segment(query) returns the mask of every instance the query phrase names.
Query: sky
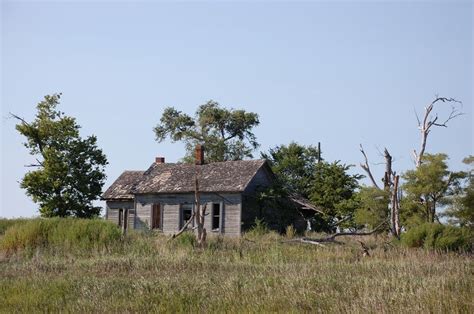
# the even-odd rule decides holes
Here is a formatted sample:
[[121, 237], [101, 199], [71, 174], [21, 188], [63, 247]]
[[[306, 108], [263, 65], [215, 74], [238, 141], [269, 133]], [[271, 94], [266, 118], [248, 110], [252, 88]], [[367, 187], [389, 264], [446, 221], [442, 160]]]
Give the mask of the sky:
[[[412, 152], [421, 142], [414, 111], [421, 113], [436, 95], [455, 98], [463, 102], [464, 115], [450, 122], [449, 127], [434, 129], [429, 135], [427, 151], [431, 153], [443, 152], [449, 154], [451, 170], [465, 169], [460, 160], [473, 153], [473, 3], [469, 1], [331, 2], [209, 2], [93, 1], [77, 2], [3, 1], [1, 5], [1, 217], [29, 217], [38, 215], [38, 208], [18, 185], [34, 158], [21, 143], [25, 140], [15, 131], [15, 120], [9, 118], [10, 111], [32, 121], [36, 104], [47, 94], [62, 92], [60, 109], [78, 120], [83, 138], [94, 133], [108, 158], [106, 189], [124, 170], [145, 170], [157, 156], [164, 156], [167, 162], [176, 162], [185, 154], [182, 143], [156, 143], [153, 131], [165, 107], [172, 106], [192, 116], [198, 106], [212, 99], [229, 108], [243, 109], [258, 113], [261, 123], [254, 131], [261, 146], [255, 153], [255, 159], [270, 148], [295, 141], [306, 146], [321, 142], [323, 159], [356, 165], [351, 171], [361, 173], [359, 145], [363, 143], [377, 179], [381, 178], [383, 170], [381, 152], [386, 146], [394, 157], [394, 168], [400, 173], [413, 167]], [[440, 105], [436, 110], [441, 118], [449, 112], [450, 106]]]

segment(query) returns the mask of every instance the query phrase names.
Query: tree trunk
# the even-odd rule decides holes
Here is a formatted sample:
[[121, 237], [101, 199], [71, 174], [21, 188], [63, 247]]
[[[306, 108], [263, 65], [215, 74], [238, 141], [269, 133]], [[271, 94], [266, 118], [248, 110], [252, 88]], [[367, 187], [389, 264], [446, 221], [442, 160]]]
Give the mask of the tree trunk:
[[[390, 220], [390, 228], [392, 235], [398, 238], [400, 237], [400, 229], [401, 229], [399, 213], [400, 208], [399, 197], [399, 177], [392, 169], [392, 157], [386, 148], [384, 149], [385, 169], [384, 178], [382, 179], [383, 183], [383, 189], [389, 194], [390, 200], [387, 205], [388, 209], [390, 213], [390, 217], [386, 218]], [[363, 155], [365, 159], [365, 163], [360, 166], [365, 170], [372, 182], [375, 188], [382, 190], [375, 181], [369, 166], [368, 159], [366, 154], [361, 145], [361, 149], [360, 150]]]
[[391, 226], [392, 234], [399, 239], [401, 230], [400, 223], [400, 217], [399, 213], [400, 209], [400, 205], [398, 195], [399, 180], [399, 176], [397, 175], [395, 176], [394, 177], [394, 181], [393, 188], [391, 194]]
[[207, 233], [205, 228], [204, 227], [206, 205], [202, 206], [201, 207], [200, 199], [199, 182], [197, 173], [196, 172], [195, 179], [195, 220], [197, 228], [197, 243], [199, 247], [201, 247], [205, 244], [206, 240]]

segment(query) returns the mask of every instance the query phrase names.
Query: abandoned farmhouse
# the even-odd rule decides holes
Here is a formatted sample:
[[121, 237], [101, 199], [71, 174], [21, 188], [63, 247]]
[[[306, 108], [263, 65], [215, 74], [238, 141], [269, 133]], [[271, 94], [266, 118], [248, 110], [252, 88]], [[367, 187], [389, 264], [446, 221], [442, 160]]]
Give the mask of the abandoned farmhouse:
[[[259, 214], [259, 210], [255, 196], [258, 191], [271, 185], [274, 179], [274, 174], [265, 160], [247, 160], [204, 163], [204, 148], [197, 145], [195, 164], [177, 163], [165, 163], [164, 157], [157, 157], [154, 163], [145, 171], [124, 171], [102, 196], [102, 200], [106, 200], [106, 219], [114, 222], [126, 229], [142, 229], [146, 228], [160, 230], [166, 234], [173, 234], [180, 230], [190, 218], [193, 212], [195, 197], [195, 179], [198, 175], [201, 204], [206, 205], [205, 229], [209, 232], [234, 236], [238, 236], [252, 225]], [[294, 222], [305, 225], [304, 221]]]
[[[106, 191], [102, 196], [102, 200], [106, 201], [106, 219], [115, 223], [126, 229], [146, 229], [159, 230], [166, 234], [172, 234], [178, 232], [191, 217], [194, 209], [195, 195], [195, 180], [198, 176], [201, 205], [206, 205], [205, 227], [208, 232], [231, 236], [240, 236], [242, 232], [248, 230], [254, 223], [256, 218], [262, 218], [262, 210], [256, 198], [258, 192], [270, 186], [276, 178], [266, 160], [246, 160], [205, 163], [204, 156], [204, 147], [197, 145], [195, 153], [195, 164], [177, 163], [165, 163], [165, 157], [157, 157], [154, 163], [145, 171], [124, 171]], [[304, 229], [307, 223], [304, 218], [304, 213], [317, 210], [302, 199], [296, 197], [291, 200], [298, 212], [291, 223], [298, 229]], [[278, 208], [266, 210], [265, 215], [278, 216]], [[194, 227], [192, 222], [189, 227]]]

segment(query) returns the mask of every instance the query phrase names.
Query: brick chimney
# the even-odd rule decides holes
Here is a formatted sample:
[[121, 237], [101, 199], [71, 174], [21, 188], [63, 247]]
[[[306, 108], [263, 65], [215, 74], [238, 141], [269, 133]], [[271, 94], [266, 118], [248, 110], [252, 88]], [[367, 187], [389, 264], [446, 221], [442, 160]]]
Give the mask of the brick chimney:
[[160, 164], [164, 164], [165, 162], [165, 157], [156, 157], [155, 159], [155, 163]]
[[197, 145], [195, 149], [195, 164], [198, 165], [203, 165], [204, 163], [204, 147], [201, 145]]

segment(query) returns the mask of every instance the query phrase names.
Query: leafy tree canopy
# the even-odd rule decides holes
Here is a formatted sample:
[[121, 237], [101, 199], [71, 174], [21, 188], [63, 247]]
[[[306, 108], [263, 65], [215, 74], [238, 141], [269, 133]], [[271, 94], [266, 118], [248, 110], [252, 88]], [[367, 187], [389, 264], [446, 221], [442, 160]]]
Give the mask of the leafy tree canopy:
[[414, 170], [407, 171], [403, 176], [405, 180], [403, 188], [407, 195], [407, 199], [405, 202], [405, 209], [409, 205], [407, 202], [412, 203], [412, 211], [418, 207], [417, 211], [423, 214], [423, 219], [427, 222], [433, 222], [439, 218], [436, 212], [438, 207], [447, 203], [447, 197], [455, 193], [459, 186], [460, 180], [465, 174], [461, 172], [449, 172], [446, 161], [448, 158], [446, 154], [425, 154], [423, 157], [423, 163]]
[[310, 199], [313, 204], [323, 209], [327, 217], [325, 220], [327, 226], [325, 231], [333, 231], [336, 224], [341, 227], [354, 227], [354, 223], [353, 219], [355, 210], [359, 207], [359, 200], [356, 192], [359, 186], [358, 180], [364, 176], [356, 174], [352, 175], [348, 173], [352, 166], [343, 164], [337, 161], [331, 163], [321, 162], [316, 164], [314, 175], [310, 185]]
[[259, 145], [253, 132], [253, 128], [259, 125], [259, 119], [257, 113], [247, 112], [243, 110], [227, 109], [222, 107], [216, 102], [211, 100], [197, 109], [194, 118], [171, 107], [166, 108], [163, 113], [159, 123], [154, 129], [157, 141], [161, 142], [169, 137], [173, 142], [182, 141], [186, 144], [186, 149], [187, 153], [184, 159], [186, 161], [192, 161], [194, 149], [197, 143], [205, 145], [205, 157], [208, 162], [212, 162], [232, 160], [239, 160], [252, 157], [252, 153]]
[[387, 205], [389, 201], [389, 192], [385, 190], [379, 189], [375, 187], [361, 187], [358, 194], [360, 203], [355, 213], [355, 223], [359, 225], [367, 226], [371, 228], [374, 228], [378, 226], [382, 223], [388, 220], [389, 214], [389, 210]]
[[293, 142], [288, 145], [283, 145], [270, 149], [268, 153], [262, 153], [262, 157], [267, 159], [278, 179], [279, 188], [273, 188], [273, 192], [284, 196], [295, 194], [305, 197], [314, 205], [324, 211], [325, 215], [316, 214], [312, 222], [313, 229], [320, 231], [333, 231], [335, 224], [345, 220], [340, 226], [345, 227], [353, 225], [352, 217], [358, 203], [356, 192], [361, 175], [351, 175], [347, 173], [352, 166], [343, 165], [338, 162], [329, 163], [322, 160], [318, 161], [320, 157], [317, 147], [311, 146], [304, 146]]
[[450, 218], [450, 222], [464, 226], [474, 228], [474, 156], [469, 156], [463, 160], [464, 163], [471, 166], [471, 168], [467, 175], [466, 185], [462, 187], [459, 194], [455, 195], [445, 215]]
[[74, 216], [86, 218], [98, 216], [100, 212], [100, 207], [94, 207], [91, 203], [99, 197], [106, 177], [103, 169], [107, 163], [106, 157], [97, 146], [97, 138], [92, 136], [82, 139], [79, 134], [80, 127], [76, 122], [75, 118], [67, 116], [57, 109], [61, 94], [46, 95], [43, 101], [38, 103], [36, 117], [32, 122], [28, 122], [18, 116], [12, 115], [21, 122], [16, 125], [16, 130], [26, 138], [25, 147], [29, 149], [31, 155], [36, 156], [36, 163], [28, 166], [37, 169], [27, 172], [21, 182], [21, 187], [25, 189], [27, 194], [38, 204], [41, 216], [46, 217], [58, 216], [62, 217], [69, 216]]
[[283, 188], [284, 188], [290, 193], [294, 193], [302, 196], [308, 198], [310, 193], [309, 188], [316, 170], [316, 167], [319, 155], [318, 149], [313, 146], [304, 146], [293, 142], [288, 145], [283, 145], [272, 148], [266, 153], [262, 153], [261, 156], [268, 161], [273, 171], [277, 176]]

